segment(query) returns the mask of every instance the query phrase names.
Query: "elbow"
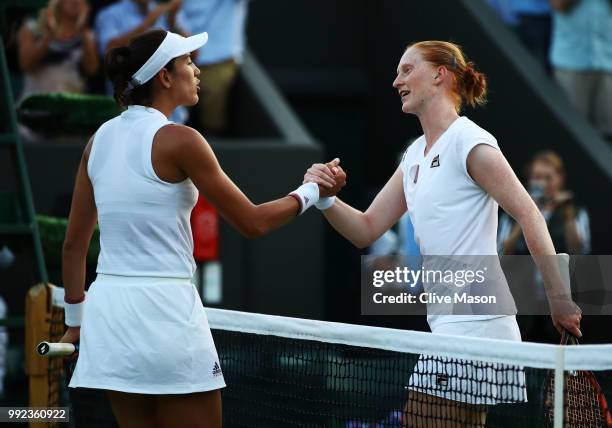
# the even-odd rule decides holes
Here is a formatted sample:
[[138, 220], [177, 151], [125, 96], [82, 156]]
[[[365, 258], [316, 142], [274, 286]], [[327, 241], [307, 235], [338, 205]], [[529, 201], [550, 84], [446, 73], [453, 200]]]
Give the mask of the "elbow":
[[353, 245], [357, 248], [360, 249], [364, 249], [372, 245], [374, 241], [375, 240], [369, 239], [359, 238], [357, 239], [352, 239], [350, 240]]
[[245, 238], [249, 239], [250, 240], [255, 239], [263, 235], [260, 231], [254, 228], [247, 228], [249, 229], [244, 229], [240, 231], [241, 235]]
[[62, 248], [63, 253], [74, 253], [80, 251], [82, 248], [82, 246], [78, 241], [70, 239], [65, 239]]
[[255, 239], [264, 235], [268, 232], [268, 228], [263, 224], [254, 222], [250, 222], [250, 223], [242, 225], [243, 226], [238, 229], [242, 236], [248, 239]]
[[536, 205], [534, 203], [531, 209], [527, 210], [520, 215], [515, 218], [517, 222], [521, 227], [523, 231], [530, 229], [533, 227], [539, 227], [543, 224], [546, 225], [546, 221], [543, 215]]
[[72, 256], [78, 252], [79, 248], [79, 247], [76, 242], [72, 240], [66, 239], [63, 244], [62, 249], [62, 258], [64, 258]]
[[361, 232], [352, 237], [349, 237], [350, 242], [358, 249], [364, 249], [370, 246], [375, 242], [377, 238], [372, 231], [373, 225], [366, 212], [365, 214], [361, 214], [364, 222]]

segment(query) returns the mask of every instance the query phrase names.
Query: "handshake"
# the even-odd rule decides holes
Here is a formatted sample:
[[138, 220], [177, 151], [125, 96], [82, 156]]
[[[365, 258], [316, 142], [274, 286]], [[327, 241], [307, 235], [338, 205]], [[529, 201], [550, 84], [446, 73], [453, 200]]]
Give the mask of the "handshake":
[[346, 174], [340, 166], [340, 159], [337, 158], [325, 164], [318, 163], [311, 166], [305, 173], [303, 183], [311, 182], [317, 184], [319, 188], [319, 198], [331, 197], [336, 195], [346, 184]]
[[343, 169], [339, 166], [340, 160], [337, 158], [325, 164], [319, 163], [313, 164], [306, 172], [304, 176], [303, 184], [289, 195], [296, 199], [300, 205], [299, 214], [305, 212], [310, 206], [314, 205], [321, 210], [325, 210], [333, 206], [335, 202], [335, 195], [346, 185], [346, 174]]

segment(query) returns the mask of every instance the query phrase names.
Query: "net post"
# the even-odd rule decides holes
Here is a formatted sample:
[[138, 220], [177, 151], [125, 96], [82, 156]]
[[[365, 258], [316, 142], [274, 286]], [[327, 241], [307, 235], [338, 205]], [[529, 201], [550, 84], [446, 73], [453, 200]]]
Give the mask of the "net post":
[[554, 394], [554, 428], [563, 428], [564, 424], [564, 417], [565, 413], [564, 408], [564, 391], [565, 381], [564, 377], [565, 359], [565, 346], [559, 345], [556, 350]]

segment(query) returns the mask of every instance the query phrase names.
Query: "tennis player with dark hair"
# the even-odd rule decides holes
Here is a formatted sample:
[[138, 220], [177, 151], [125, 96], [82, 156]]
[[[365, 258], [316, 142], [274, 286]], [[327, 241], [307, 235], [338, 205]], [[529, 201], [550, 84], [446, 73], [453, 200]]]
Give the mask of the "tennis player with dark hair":
[[[424, 41], [408, 46], [400, 60], [393, 86], [399, 93], [403, 113], [417, 115], [424, 132], [407, 150], [399, 167], [366, 211], [362, 212], [334, 197], [322, 198], [319, 202], [328, 221], [337, 231], [359, 248], [367, 247], [398, 221], [408, 209], [414, 227], [415, 237], [423, 256], [497, 256], [496, 235], [499, 204], [520, 224], [531, 254], [542, 273], [551, 298], [556, 292], [564, 289], [555, 258], [555, 250], [542, 215], [502, 154], [494, 137], [469, 119], [459, 115], [462, 105], [479, 106], [485, 104], [486, 78], [464, 56], [459, 46], [444, 41]], [[526, 401], [524, 379], [499, 379], [489, 379], [495, 372], [472, 365], [447, 364], [420, 359], [408, 384], [409, 393], [404, 424], [411, 427], [484, 426], [486, 419], [486, 406], [509, 401]], [[521, 336], [514, 314], [458, 315], [432, 314], [428, 305], [428, 322], [433, 333], [521, 341]], [[553, 308], [553, 322], [558, 329], [566, 329], [579, 337], [580, 312], [570, 299]], [[324, 183], [334, 177], [326, 165], [316, 164], [307, 171], [304, 182]]]
[[[257, 237], [285, 224], [317, 202], [320, 188], [314, 183], [303, 184], [285, 198], [255, 206], [222, 170], [211, 148], [201, 134], [189, 127], [174, 124], [167, 119], [178, 105], [192, 106], [198, 102], [199, 69], [191, 62], [190, 53], [207, 43], [206, 32], [187, 38], [161, 30], [153, 30], [134, 39], [128, 46], [111, 49], [105, 59], [106, 73], [113, 84], [115, 97], [127, 110], [102, 125], [87, 144], [79, 167], [63, 251], [63, 275], [65, 290], [67, 331], [61, 341], [73, 343], [80, 339], [80, 348], [75, 370], [69, 386], [107, 390], [114, 413], [121, 427], [221, 427], [221, 401], [219, 389], [226, 386], [205, 313], [195, 287], [190, 281], [195, 271], [190, 214], [200, 191], [230, 224], [246, 237]], [[96, 221], [99, 225], [101, 250], [97, 268], [98, 275], [85, 300], [84, 287], [86, 254]], [[341, 187], [339, 180], [331, 178], [323, 187]]]

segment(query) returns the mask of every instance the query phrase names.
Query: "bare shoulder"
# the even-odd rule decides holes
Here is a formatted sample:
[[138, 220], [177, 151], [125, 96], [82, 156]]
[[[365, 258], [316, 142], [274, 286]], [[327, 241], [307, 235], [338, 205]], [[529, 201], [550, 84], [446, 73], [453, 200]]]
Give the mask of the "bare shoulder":
[[172, 124], [162, 127], [157, 133], [154, 140], [155, 145], [154, 149], [155, 157], [166, 159], [184, 171], [188, 170], [188, 165], [200, 162], [208, 162], [214, 159], [212, 150], [203, 136], [196, 130], [188, 126], [176, 124]]
[[206, 142], [203, 136], [196, 130], [188, 126], [177, 124], [168, 124], [170, 125], [163, 126], [157, 133], [155, 137], [155, 141], [158, 141], [165, 145], [166, 142], [171, 143], [169, 145], [178, 150], [192, 149]]

